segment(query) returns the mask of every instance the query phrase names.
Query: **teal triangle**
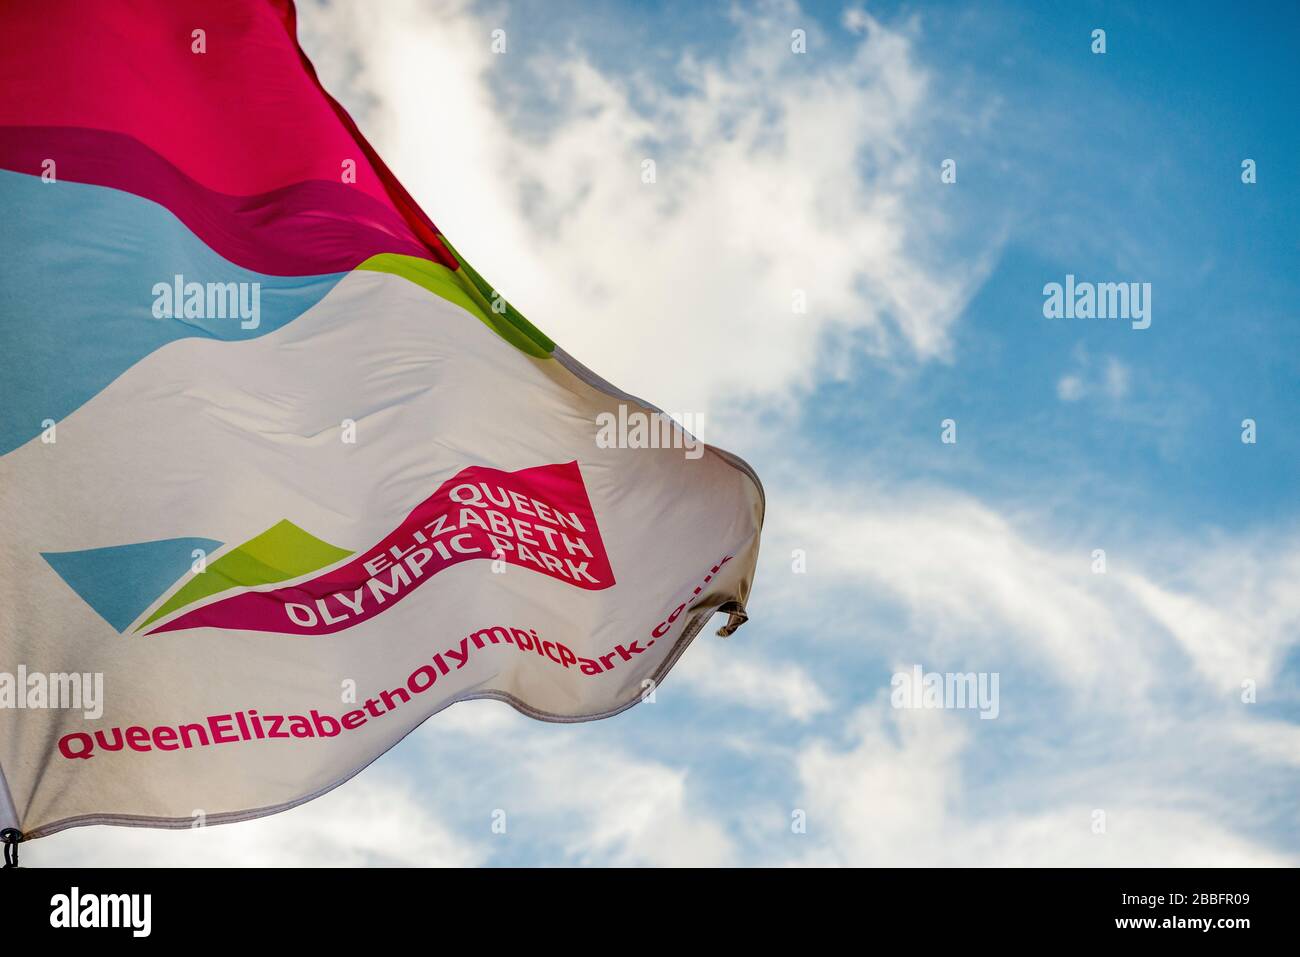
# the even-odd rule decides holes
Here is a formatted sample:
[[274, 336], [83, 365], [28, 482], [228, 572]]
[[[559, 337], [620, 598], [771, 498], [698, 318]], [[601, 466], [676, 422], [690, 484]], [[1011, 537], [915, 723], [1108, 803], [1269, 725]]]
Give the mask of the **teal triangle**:
[[121, 633], [168, 588], [190, 569], [195, 548], [210, 554], [221, 546], [222, 542], [196, 537], [170, 539], [134, 544], [68, 552], [46, 552], [41, 555], [53, 569], [91, 608]]

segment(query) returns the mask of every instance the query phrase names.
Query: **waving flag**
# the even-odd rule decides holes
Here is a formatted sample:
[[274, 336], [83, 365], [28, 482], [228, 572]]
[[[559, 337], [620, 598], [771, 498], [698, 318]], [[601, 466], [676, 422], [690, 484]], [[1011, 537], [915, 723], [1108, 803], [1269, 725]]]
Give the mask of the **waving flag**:
[[570, 358], [477, 274], [409, 197], [318, 79], [296, 42], [295, 12], [288, 2], [16, 3], [0, 7], [0, 504], [0, 823], [32, 837], [91, 822], [189, 827], [198, 811], [211, 823], [265, 815], [308, 800], [347, 780], [443, 706], [468, 698], [495, 697], [534, 717], [563, 722], [606, 717], [629, 707], [662, 678], [714, 612], [729, 613], [725, 634], [743, 622], [764, 507], [757, 477], [735, 456], [701, 444], [646, 403], [620, 392]]

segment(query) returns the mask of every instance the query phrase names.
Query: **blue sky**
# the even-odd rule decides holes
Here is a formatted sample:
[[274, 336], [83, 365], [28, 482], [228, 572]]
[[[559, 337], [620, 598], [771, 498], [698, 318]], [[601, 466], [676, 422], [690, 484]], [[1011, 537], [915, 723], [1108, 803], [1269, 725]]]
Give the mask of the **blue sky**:
[[[33, 850], [32, 860], [214, 862], [566, 864], [1271, 864], [1300, 862], [1300, 527], [1296, 497], [1300, 192], [1296, 191], [1299, 9], [1195, 5], [883, 4], [437, 4], [410, 0], [364, 16], [352, 4], [303, 4], [304, 41], [321, 74], [434, 220], [528, 317], [604, 377], [666, 408], [707, 412], [705, 438], [747, 457], [766, 481], [770, 509], [749, 623], [733, 639], [700, 638], [649, 704], [591, 726], [539, 725], [494, 702], [463, 703], [436, 717], [352, 783], [300, 810], [198, 836], [123, 831], [56, 835]], [[891, 708], [890, 676], [916, 663], [928, 670], [1000, 674], [1000, 716]], [[1043, 284], [1081, 280], [1151, 283], [1152, 324], [1043, 318]], [[653, 195], [636, 180], [644, 156], [659, 163]], [[508, 33], [508, 54], [488, 53], [491, 30]], [[794, 28], [808, 31], [808, 53], [789, 52]], [[808, 314], [791, 314], [791, 290], [807, 292]], [[1257, 420], [1258, 442], [1242, 444], [1242, 419]], [[940, 442], [941, 420], [957, 421], [957, 443]], [[957, 183], [940, 183], [940, 163], [956, 160]], [[1257, 161], [1258, 183], [1241, 182], [1244, 158]], [[1090, 52], [1094, 28], [1106, 29], [1106, 54]], [[1106, 550], [1106, 573], [1094, 573], [1094, 549]]]

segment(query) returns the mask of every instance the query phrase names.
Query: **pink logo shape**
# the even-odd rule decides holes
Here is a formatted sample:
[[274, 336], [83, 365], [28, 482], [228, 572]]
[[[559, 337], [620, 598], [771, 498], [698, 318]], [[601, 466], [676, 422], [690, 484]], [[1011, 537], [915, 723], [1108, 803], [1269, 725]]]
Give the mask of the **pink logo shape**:
[[333, 634], [373, 617], [402, 600], [437, 572], [464, 561], [483, 559], [524, 567], [586, 590], [608, 589], [615, 581], [577, 461], [509, 472], [483, 467], [467, 467], [421, 502], [396, 529], [368, 550], [309, 580], [264, 591], [246, 590], [191, 610], [151, 630], [150, 635], [203, 627], [290, 634], [303, 636]]

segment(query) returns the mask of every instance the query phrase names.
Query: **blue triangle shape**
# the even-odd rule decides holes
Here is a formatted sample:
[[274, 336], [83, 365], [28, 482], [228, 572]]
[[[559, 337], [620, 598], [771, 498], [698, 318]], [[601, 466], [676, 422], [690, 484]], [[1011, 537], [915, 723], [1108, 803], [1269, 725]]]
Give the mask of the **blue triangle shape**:
[[98, 614], [121, 633], [168, 588], [190, 569], [194, 549], [202, 549], [209, 554], [222, 546], [221, 542], [204, 538], [190, 537], [68, 552], [46, 552], [41, 555], [59, 576]]

